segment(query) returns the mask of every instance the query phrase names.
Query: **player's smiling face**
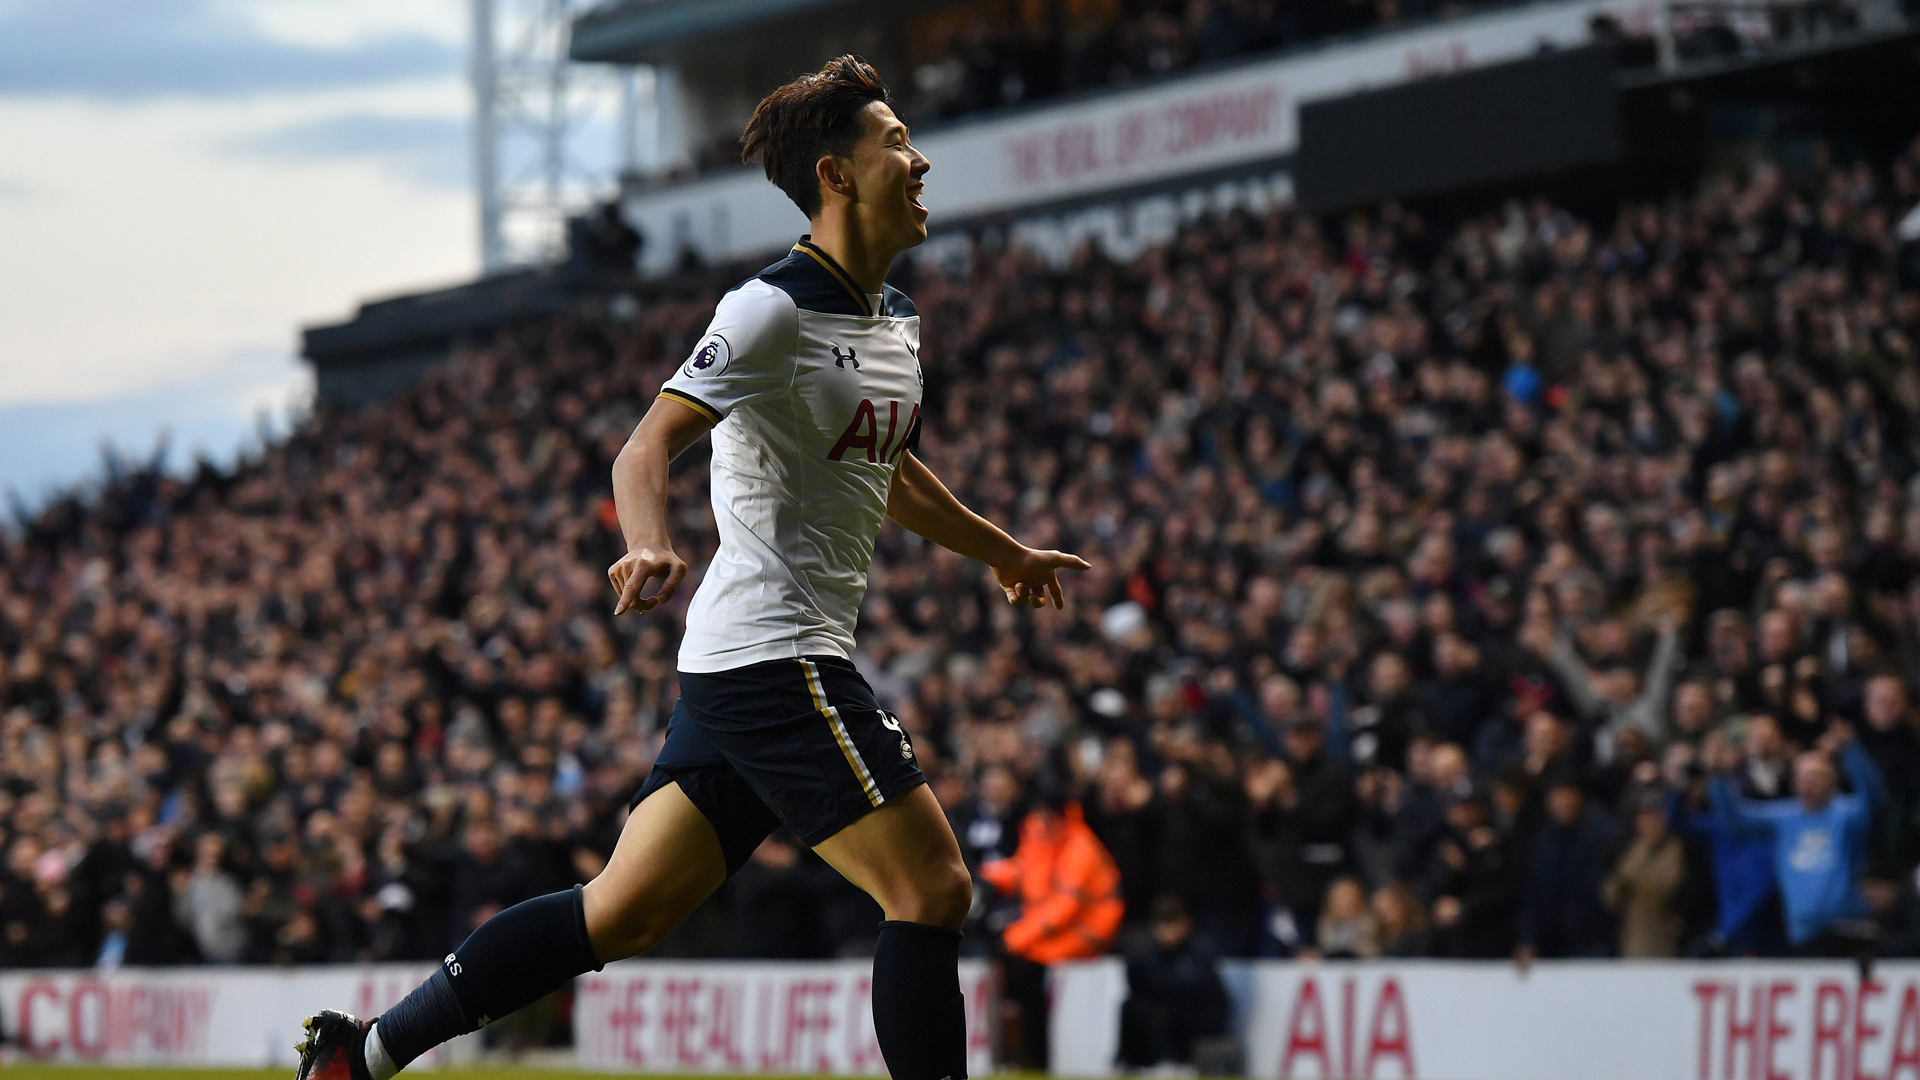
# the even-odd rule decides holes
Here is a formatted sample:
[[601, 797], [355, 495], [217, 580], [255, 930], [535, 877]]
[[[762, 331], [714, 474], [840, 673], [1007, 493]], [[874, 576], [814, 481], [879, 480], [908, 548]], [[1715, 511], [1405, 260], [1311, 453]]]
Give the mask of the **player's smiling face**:
[[924, 241], [927, 235], [928, 209], [919, 201], [925, 175], [931, 164], [911, 145], [907, 127], [885, 103], [872, 102], [863, 110], [862, 133], [854, 151], [853, 170], [860, 212], [875, 242], [904, 251]]

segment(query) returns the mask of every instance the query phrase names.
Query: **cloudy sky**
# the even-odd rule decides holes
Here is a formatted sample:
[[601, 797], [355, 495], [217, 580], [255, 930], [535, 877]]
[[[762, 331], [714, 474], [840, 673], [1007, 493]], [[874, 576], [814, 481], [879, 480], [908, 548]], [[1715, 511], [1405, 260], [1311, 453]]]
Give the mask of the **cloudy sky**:
[[249, 435], [261, 410], [277, 417], [311, 393], [296, 351], [300, 325], [345, 317], [366, 297], [459, 280], [478, 268], [475, 214], [467, 175], [466, 0], [0, 0], [0, 495], [12, 487], [30, 498], [98, 471], [102, 438], [132, 452], [149, 452], [163, 428], [172, 432], [175, 465], [202, 447], [224, 458]]

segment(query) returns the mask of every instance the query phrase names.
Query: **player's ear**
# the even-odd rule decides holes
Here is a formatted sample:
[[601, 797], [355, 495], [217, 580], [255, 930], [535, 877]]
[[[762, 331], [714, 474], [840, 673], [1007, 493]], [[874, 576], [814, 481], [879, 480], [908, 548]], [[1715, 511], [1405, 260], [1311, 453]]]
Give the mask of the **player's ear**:
[[852, 196], [853, 186], [851, 171], [847, 166], [851, 163], [831, 154], [825, 154], [820, 157], [816, 164], [816, 175], [825, 191], [832, 191], [843, 196]]

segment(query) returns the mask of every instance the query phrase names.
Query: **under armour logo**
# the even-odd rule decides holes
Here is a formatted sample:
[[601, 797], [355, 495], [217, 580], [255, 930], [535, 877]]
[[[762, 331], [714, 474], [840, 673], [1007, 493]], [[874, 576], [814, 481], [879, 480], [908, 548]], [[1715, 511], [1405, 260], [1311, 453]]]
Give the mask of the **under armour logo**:
[[857, 359], [856, 350], [849, 348], [843, 357], [840, 347], [836, 345], [831, 345], [830, 350], [835, 360], [836, 367], [844, 369], [847, 363], [850, 362], [857, 371], [861, 366]]

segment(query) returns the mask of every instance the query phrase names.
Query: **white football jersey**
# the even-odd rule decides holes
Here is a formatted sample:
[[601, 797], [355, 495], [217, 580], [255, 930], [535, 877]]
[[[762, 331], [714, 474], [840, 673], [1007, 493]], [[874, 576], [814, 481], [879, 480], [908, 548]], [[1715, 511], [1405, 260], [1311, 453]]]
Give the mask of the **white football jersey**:
[[850, 658], [876, 537], [884, 522], [890, 486], [902, 456], [917, 442], [923, 391], [917, 312], [902, 292], [886, 285], [882, 294], [863, 294], [829, 256], [803, 238], [786, 257], [724, 296], [701, 342], [661, 391], [712, 420], [711, 500], [721, 543], [691, 602], [678, 661], [681, 670], [706, 674], [769, 660], [822, 654]]

